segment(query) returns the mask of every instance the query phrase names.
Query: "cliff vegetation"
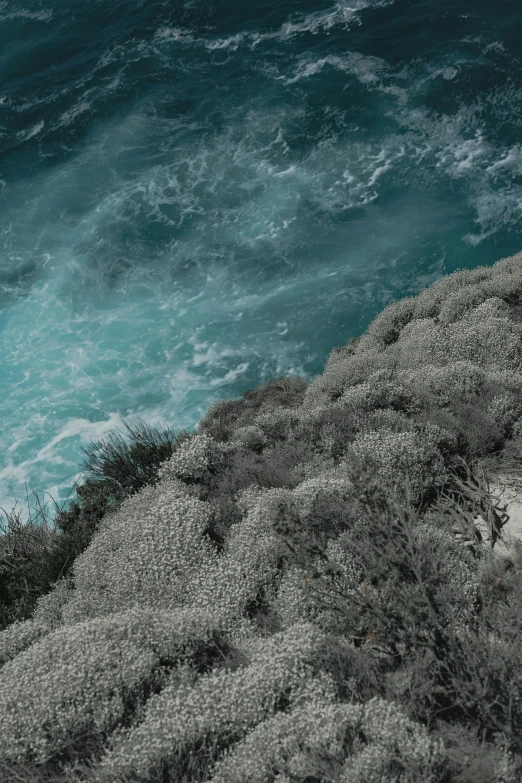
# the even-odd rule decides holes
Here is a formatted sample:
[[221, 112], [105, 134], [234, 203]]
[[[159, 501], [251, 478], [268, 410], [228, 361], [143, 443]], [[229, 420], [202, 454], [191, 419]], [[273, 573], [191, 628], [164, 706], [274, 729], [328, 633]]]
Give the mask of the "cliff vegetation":
[[131, 444], [116, 435], [89, 448], [84, 480], [69, 510], [58, 509], [51, 525], [41, 505], [34, 521], [23, 526], [13, 509], [0, 544], [0, 779], [52, 783], [516, 783], [522, 779], [522, 545], [503, 559], [482, 542], [473, 520], [480, 513], [490, 526], [493, 545], [502, 533], [503, 513], [489, 485], [500, 473], [522, 488], [522, 252], [490, 267], [452, 273], [420, 293], [388, 305], [361, 337], [331, 352], [323, 372], [308, 383], [297, 377], [282, 377], [210, 407], [194, 433], [129, 427]]

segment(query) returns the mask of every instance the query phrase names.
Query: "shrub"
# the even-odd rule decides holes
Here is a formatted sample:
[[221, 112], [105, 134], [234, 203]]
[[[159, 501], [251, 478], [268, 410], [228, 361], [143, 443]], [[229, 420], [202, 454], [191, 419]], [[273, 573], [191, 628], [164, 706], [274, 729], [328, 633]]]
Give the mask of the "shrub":
[[68, 511], [59, 508], [51, 529], [47, 524], [41, 505], [38, 515], [42, 515], [45, 524], [39, 526], [30, 519], [30, 524], [22, 525], [17, 514], [7, 515], [8, 531], [1, 540], [3, 555], [0, 583], [1, 629], [16, 621], [23, 621], [30, 618], [40, 596], [46, 595], [61, 578], [70, 579], [75, 560], [89, 545], [100, 524], [101, 519], [119, 508], [123, 500], [147, 485], [157, 482], [159, 466], [184, 442], [193, 437], [184, 430], [173, 436], [168, 430], [156, 431], [140, 421], [136, 426], [125, 423], [134, 443], [129, 447], [119, 436], [110, 435], [107, 443], [100, 441], [84, 450], [90, 458], [84, 466], [84, 472], [91, 475], [82, 486], [75, 483], [78, 500], [73, 500]]
[[[165, 686], [161, 693], [149, 699], [142, 721], [135, 727], [114, 733], [109, 749], [100, 762], [98, 772], [110, 779], [119, 774], [136, 773], [143, 776], [155, 773], [158, 778], [162, 762], [169, 760], [173, 776], [181, 778], [188, 763], [188, 756], [204, 742], [218, 746], [219, 737], [239, 741], [261, 721], [280, 710], [285, 705], [290, 706], [306, 696], [314, 695], [318, 698], [333, 691], [329, 678], [320, 677], [312, 681], [315, 672], [314, 659], [324, 645], [324, 634], [308, 624], [299, 624], [267, 639], [260, 639], [246, 646], [245, 651], [250, 660], [248, 665], [233, 672], [217, 671], [203, 676], [194, 684]], [[209, 758], [209, 764], [218, 759]]]
[[207, 614], [192, 611], [162, 612], [136, 608], [122, 613], [56, 629], [8, 662], [4, 664], [0, 681], [0, 706], [3, 722], [0, 744], [0, 756], [4, 759], [36, 761], [42, 763], [56, 756], [81, 759], [83, 741], [97, 736], [102, 743], [110, 731], [136, 714], [144, 688], [149, 694], [162, 687], [166, 674], [175, 673], [178, 663], [190, 662], [192, 653], [204, 639], [211, 643], [216, 630]]
[[218, 442], [227, 442], [235, 439], [235, 432], [241, 428], [254, 424], [257, 415], [262, 412], [274, 410], [280, 407], [289, 408], [298, 407], [302, 402], [308, 383], [299, 377], [287, 377], [283, 376], [245, 392], [239, 400], [221, 400], [210, 407], [198, 425], [198, 433], [210, 435]]
[[396, 342], [404, 327], [411, 321], [414, 316], [415, 306], [415, 297], [406, 297], [388, 305], [373, 321], [368, 328], [364, 336], [362, 336], [358, 343], [358, 351], [366, 351], [370, 349], [382, 349]]
[[486, 283], [493, 277], [493, 269], [481, 266], [471, 270], [457, 270], [450, 274], [443, 277], [432, 285], [420, 292], [415, 299], [414, 319], [428, 318], [438, 318], [440, 311], [446, 300], [459, 290], [480, 282]]
[[[356, 467], [350, 478], [358, 483], [362, 505], [368, 511], [359, 525], [355, 524], [338, 540], [341, 550], [330, 547], [330, 553], [323, 551], [317, 557], [317, 543], [303, 531], [283, 522], [280, 530], [291, 551], [299, 550], [301, 559], [309, 562], [307, 577], [301, 581], [301, 592], [316, 608], [316, 621], [329, 632], [335, 632], [360, 644], [369, 644], [396, 661], [390, 668], [387, 693], [415, 713], [419, 720], [428, 721], [433, 714], [444, 715], [446, 720], [460, 719], [487, 728], [486, 738], [490, 741], [499, 731], [510, 740], [512, 750], [521, 751], [522, 687], [520, 649], [515, 640], [522, 615], [520, 601], [503, 603], [489, 592], [480, 577], [479, 562], [457, 544], [450, 534], [421, 522], [407, 508], [389, 482], [382, 482], [385, 496], [373, 493], [372, 470], [370, 461]], [[325, 620], [324, 610], [339, 615], [335, 626]], [[503, 579], [521, 580], [520, 573], [510, 577], [511, 571]], [[285, 606], [289, 606], [288, 593], [279, 597]], [[411, 498], [411, 480], [407, 478], [407, 493]], [[521, 594], [517, 587], [509, 595]], [[343, 564], [342, 551], [349, 555]]]
[[[3, 593], [9, 625], [0, 635], [0, 694], [13, 775], [42, 773], [38, 783], [74, 783], [60, 777], [78, 772], [83, 783], [144, 783], [151, 779], [192, 783], [231, 778], [285, 783], [416, 781], [465, 782], [474, 772], [465, 758], [466, 747], [479, 755], [492, 783], [516, 783], [522, 772], [522, 662], [517, 632], [522, 620], [522, 544], [503, 562], [481, 541], [474, 519], [479, 512], [487, 522], [493, 545], [503, 522], [498, 498], [492, 496], [488, 477], [506, 469], [514, 482], [520, 471], [522, 273], [519, 256], [489, 268], [455, 273], [416, 297], [389, 306], [361, 338], [331, 353], [324, 373], [309, 384], [297, 378], [282, 378], [212, 407], [196, 433], [153, 439], [142, 429], [140, 448], [115, 442], [95, 447], [89, 477], [68, 512], [59, 513], [59, 530], [12, 531], [3, 541]], [[213, 629], [211, 639], [202, 627], [183, 650], [171, 633], [180, 616], [206, 615]]]
[[324, 780], [328, 770], [328, 780], [337, 780], [348, 783], [377, 783], [394, 774], [393, 779], [402, 783], [424, 781], [428, 783], [443, 781], [446, 767], [443, 743], [428, 738], [426, 729], [405, 717], [396, 705], [374, 698], [365, 705], [341, 704], [316, 696], [284, 714], [277, 714], [263, 721], [215, 765], [209, 783], [262, 783], [273, 778], [274, 773], [288, 780]]
[[84, 466], [86, 472], [111, 484], [115, 493], [117, 487], [125, 498], [147, 485], [157, 482], [159, 466], [171, 457], [180, 445], [194, 436], [183, 429], [176, 434], [167, 429], [156, 430], [139, 420], [136, 426], [124, 422], [124, 426], [128, 429], [134, 442], [129, 448], [121, 436], [110, 433], [107, 441], [100, 440], [83, 450], [88, 454], [88, 460]]
[[124, 502], [118, 511], [111, 516], [110, 523], [95, 536], [87, 550], [75, 560], [74, 573], [76, 588], [63, 612], [64, 622], [70, 623], [130, 608], [138, 603], [157, 607], [186, 606], [191, 600], [192, 590], [190, 585], [200, 567], [207, 567], [216, 557], [215, 549], [204, 534], [211, 511], [208, 504], [190, 496], [182, 483], [171, 480], [144, 489]]

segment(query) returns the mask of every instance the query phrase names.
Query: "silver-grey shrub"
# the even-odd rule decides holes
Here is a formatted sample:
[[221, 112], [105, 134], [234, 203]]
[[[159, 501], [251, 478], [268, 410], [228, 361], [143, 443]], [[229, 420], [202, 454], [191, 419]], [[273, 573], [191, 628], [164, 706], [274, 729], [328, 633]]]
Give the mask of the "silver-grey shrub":
[[[304, 781], [310, 770], [330, 769], [333, 783], [444, 781], [444, 748], [411, 718], [405, 676], [417, 650], [419, 671], [447, 712], [455, 708], [443, 702], [474, 684], [461, 653], [482, 651], [489, 678], [509, 693], [496, 660], [510, 677], [518, 654], [499, 624], [480, 637], [470, 614], [482, 585], [479, 564], [453, 540], [440, 512], [427, 524], [415, 510], [418, 501], [456, 484], [453, 457], [462, 446], [462, 436], [428, 418], [458, 422], [442, 409], [452, 401], [466, 413], [465, 401], [487, 397], [479, 418], [483, 431], [508, 436], [521, 419], [520, 368], [522, 364], [522, 256], [486, 268], [452, 274], [418, 295], [389, 305], [355, 344], [331, 354], [322, 374], [308, 383], [282, 378], [234, 401], [222, 401], [209, 410], [198, 433], [184, 439], [159, 469], [156, 485], [143, 487], [102, 520], [87, 549], [74, 561], [73, 581], [64, 580], [38, 602], [33, 618], [0, 632], [0, 759], [49, 759], [85, 735], [94, 738], [100, 753], [88, 782], [137, 775], [140, 783], [169, 763], [172, 779], [193, 783], [183, 769], [188, 753], [201, 776], [284, 783]], [[520, 724], [518, 708], [509, 712], [503, 695], [502, 714], [487, 706], [473, 718], [506, 735], [515, 748]], [[363, 680], [357, 665], [371, 673], [365, 705], [339, 701], [347, 681]], [[334, 636], [347, 648], [344, 663], [327, 668]], [[458, 663], [466, 683], [455, 678], [442, 688], [441, 670]], [[207, 640], [213, 651], [204, 665], [195, 665], [195, 646]], [[497, 610], [499, 623], [514, 624], [520, 607], [514, 598], [512, 610]], [[426, 695], [418, 685], [416, 709], [428, 720]], [[422, 644], [437, 658], [440, 672], [421, 659]], [[506, 763], [496, 776], [496, 783], [516, 782]], [[401, 514], [417, 523], [406, 535], [400, 529]], [[370, 467], [357, 484], [357, 467], [367, 459]], [[393, 506], [392, 486], [403, 506]], [[403, 491], [407, 479], [411, 479], [409, 498]], [[435, 650], [436, 634], [445, 644]]]
[[126, 611], [60, 628], [53, 631], [3, 665], [0, 683], [0, 712], [3, 722], [0, 738], [0, 755], [1, 759], [44, 761], [68, 746], [75, 737], [82, 737], [86, 732], [102, 736], [117, 726], [125, 713], [125, 698], [133, 694], [137, 699], [144, 682], [152, 675], [162, 659], [183, 662], [192, 641], [198, 643], [214, 634], [215, 628], [208, 613], [178, 609], [175, 613], [135, 608]]
[[2, 664], [13, 658], [52, 630], [61, 626], [62, 622], [62, 610], [71, 597], [71, 579], [61, 579], [50, 593], [37, 599], [36, 608], [32, 619], [23, 622], [17, 621], [6, 628], [0, 635], [0, 660]]
[[278, 770], [278, 780], [303, 780], [310, 777], [323, 778], [326, 770], [340, 783], [376, 783], [386, 779], [400, 766], [404, 771], [392, 779], [405, 783], [437, 783], [443, 779], [445, 755], [443, 743], [429, 738], [426, 728], [408, 719], [397, 706], [377, 698], [372, 699], [366, 704], [336, 704], [330, 699], [316, 697], [284, 714], [277, 714], [263, 721], [218, 762], [208, 783], [266, 783], [274, 769]]
[[268, 638], [245, 643], [244, 648], [250, 659], [250, 664], [235, 671], [216, 671], [201, 677], [195, 685], [175, 683], [166, 687], [148, 700], [142, 721], [135, 727], [115, 733], [108, 750], [99, 765], [99, 772], [112, 775], [135, 771], [143, 775], [149, 774], [161, 759], [174, 758], [209, 735], [243, 735], [275, 711], [282, 696], [291, 705], [305, 693], [309, 697], [315, 695], [319, 697], [325, 692], [332, 696], [331, 679], [320, 676], [313, 684], [314, 667], [313, 663], [324, 644], [324, 635], [310, 624], [298, 624]]

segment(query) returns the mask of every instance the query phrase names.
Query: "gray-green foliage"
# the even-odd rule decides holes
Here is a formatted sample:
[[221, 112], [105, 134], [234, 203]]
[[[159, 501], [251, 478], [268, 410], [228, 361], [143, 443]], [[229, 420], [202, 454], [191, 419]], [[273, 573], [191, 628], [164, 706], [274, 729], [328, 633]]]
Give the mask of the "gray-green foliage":
[[407, 718], [393, 705], [376, 697], [365, 704], [338, 704], [332, 699], [307, 693], [307, 701], [284, 713], [279, 713], [261, 722], [216, 765], [209, 783], [241, 783], [247, 779], [252, 783], [265, 783], [274, 768], [280, 770], [278, 779], [288, 781], [315, 776], [320, 780], [326, 769], [342, 783], [364, 783], [369, 780], [380, 780], [394, 764], [401, 763], [407, 771], [402, 780], [414, 783], [421, 780], [428, 783], [440, 780], [445, 755], [442, 741], [431, 740], [425, 728]]
[[[134, 426], [123, 421], [132, 439], [129, 445], [118, 435], [111, 433], [107, 441], [95, 442], [85, 451], [90, 458], [84, 466], [87, 476], [83, 484], [75, 483], [77, 498], [72, 501], [68, 510], [59, 507], [53, 498], [57, 511], [52, 528], [45, 522], [45, 510], [40, 502], [34, 521], [27, 500], [30, 522], [24, 525], [20, 520], [20, 512], [7, 514], [8, 528], [0, 539], [0, 629], [6, 629], [11, 623], [30, 619], [38, 598], [48, 593], [60, 578], [70, 580], [72, 567], [76, 558], [87, 548], [101, 522], [117, 509], [123, 500], [148, 485], [156, 483], [158, 467], [172, 455], [180, 443], [192, 436], [184, 430], [174, 433], [167, 429], [149, 427], [140, 420]], [[39, 516], [44, 520], [44, 524], [38, 522]]]
[[47, 634], [4, 665], [0, 685], [0, 711], [6, 723], [0, 737], [0, 755], [5, 759], [28, 755], [41, 762], [87, 732], [98, 734], [115, 727], [125, 714], [126, 700], [133, 696], [136, 705], [143, 684], [158, 668], [160, 661], [169, 659], [181, 664], [191, 641], [199, 644], [215, 631], [211, 619], [207, 614], [183, 611], [165, 612], [134, 608], [81, 623], [68, 624]]
[[[465, 761], [450, 752], [451, 731], [432, 734], [431, 710], [461, 723], [470, 743], [470, 727], [487, 727], [493, 783], [515, 783], [522, 752], [522, 685], [517, 647], [505, 630], [520, 620], [520, 557], [502, 582], [512, 598], [508, 608], [484, 590], [485, 579], [497, 578], [493, 557], [458, 546], [439, 496], [457, 489], [458, 455], [474, 464], [522, 433], [522, 256], [485, 268], [452, 274], [419, 294], [388, 306], [358, 340], [332, 352], [321, 375], [309, 382], [280, 378], [233, 401], [223, 401], [211, 407], [194, 435], [184, 434], [161, 465], [151, 466], [150, 483], [125, 499], [97, 525], [89, 545], [75, 561], [71, 575], [38, 601], [32, 618], [9, 626], [0, 635], [0, 759], [71, 771], [71, 754], [88, 735], [93, 758], [78, 772], [86, 782], [159, 779], [166, 768], [178, 783], [311, 783], [367, 783], [465, 780]], [[470, 493], [460, 515], [480, 510], [479, 494]], [[484, 669], [484, 684], [473, 694], [478, 660]]]

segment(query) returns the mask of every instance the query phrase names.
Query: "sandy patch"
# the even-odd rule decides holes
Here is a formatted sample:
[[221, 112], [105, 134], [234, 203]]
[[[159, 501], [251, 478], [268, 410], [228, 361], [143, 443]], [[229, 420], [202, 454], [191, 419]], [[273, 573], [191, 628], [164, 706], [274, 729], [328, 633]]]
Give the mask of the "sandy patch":
[[[494, 551], [498, 556], [508, 559], [512, 559], [515, 544], [522, 541], [522, 487], [515, 486], [514, 482], [508, 476], [500, 474], [489, 482], [490, 495], [494, 495], [497, 513], [502, 513], [498, 511], [499, 506], [504, 507], [507, 518], [501, 529], [501, 539], [494, 544]], [[490, 539], [488, 527], [483, 517], [479, 515], [474, 524], [481, 532], [485, 545], [490, 545]], [[500, 502], [496, 502], [497, 497]]]

